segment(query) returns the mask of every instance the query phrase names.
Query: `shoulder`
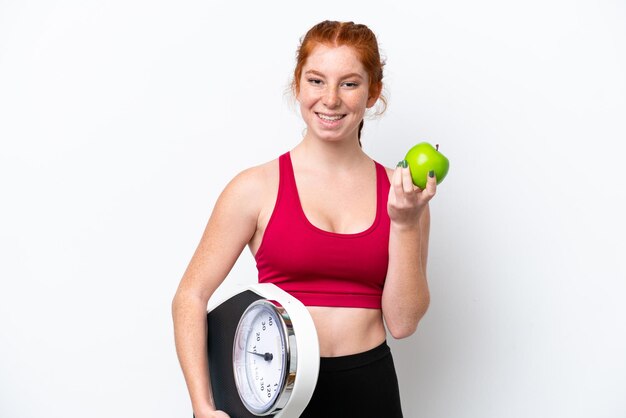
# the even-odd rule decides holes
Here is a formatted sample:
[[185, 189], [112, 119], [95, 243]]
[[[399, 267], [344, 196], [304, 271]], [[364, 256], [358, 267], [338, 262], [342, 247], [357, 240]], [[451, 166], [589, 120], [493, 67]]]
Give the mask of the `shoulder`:
[[257, 215], [263, 208], [267, 201], [272, 199], [275, 195], [278, 184], [279, 169], [278, 158], [270, 161], [254, 166], [245, 169], [236, 174], [229, 182], [224, 189], [219, 199], [224, 205], [240, 213], [242, 211], [246, 212], [250, 215]]
[[278, 159], [275, 159], [264, 163], [247, 168], [237, 173], [227, 185], [225, 190], [232, 192], [243, 193], [248, 193], [263, 191], [272, 180], [274, 178], [278, 177], [279, 168]]

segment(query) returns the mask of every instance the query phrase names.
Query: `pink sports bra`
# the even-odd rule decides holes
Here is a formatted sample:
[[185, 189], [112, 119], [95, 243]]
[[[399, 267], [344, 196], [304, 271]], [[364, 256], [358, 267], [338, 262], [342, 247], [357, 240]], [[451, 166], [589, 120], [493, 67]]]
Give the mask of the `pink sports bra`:
[[339, 234], [320, 229], [309, 222], [301, 206], [290, 156], [288, 152], [279, 157], [280, 180], [276, 204], [255, 257], [257, 265], [259, 283], [273, 283], [298, 299], [306, 306], [381, 308], [381, 298], [388, 265], [388, 249], [390, 222], [387, 212], [387, 201], [390, 185], [385, 168], [376, 161], [377, 193], [377, 207], [375, 219], [372, 225], [364, 231], [352, 234]]

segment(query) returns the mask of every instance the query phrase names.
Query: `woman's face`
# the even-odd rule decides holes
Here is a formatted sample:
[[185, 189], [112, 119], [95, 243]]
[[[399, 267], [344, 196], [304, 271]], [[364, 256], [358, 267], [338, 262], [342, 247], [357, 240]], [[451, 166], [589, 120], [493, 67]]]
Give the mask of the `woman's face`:
[[303, 67], [300, 82], [300, 87], [297, 97], [300, 106], [301, 114], [307, 126], [307, 136], [313, 136], [319, 139], [333, 141], [357, 138], [358, 128], [366, 109], [374, 105], [378, 97], [369, 97], [369, 77], [353, 48], [346, 46], [335, 47], [318, 44], [313, 50]]

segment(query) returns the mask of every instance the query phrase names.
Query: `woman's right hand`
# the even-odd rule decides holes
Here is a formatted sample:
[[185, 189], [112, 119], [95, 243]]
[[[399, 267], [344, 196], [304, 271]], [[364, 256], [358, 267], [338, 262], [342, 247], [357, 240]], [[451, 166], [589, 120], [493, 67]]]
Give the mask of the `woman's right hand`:
[[222, 411], [216, 410], [211, 413], [208, 418], [230, 418], [229, 415]]
[[194, 418], [230, 418], [230, 416], [224, 412], [219, 410], [212, 410], [214, 411], [209, 411], [205, 414], [199, 415], [194, 415]]

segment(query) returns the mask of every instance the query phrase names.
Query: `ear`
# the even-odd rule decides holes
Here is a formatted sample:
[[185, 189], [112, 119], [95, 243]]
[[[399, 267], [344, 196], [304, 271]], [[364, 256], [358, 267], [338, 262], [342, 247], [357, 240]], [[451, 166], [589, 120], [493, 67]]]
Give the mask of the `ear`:
[[376, 86], [371, 86], [370, 91], [370, 95], [368, 98], [367, 102], [366, 107], [369, 108], [373, 107], [379, 98], [381, 94], [382, 90], [382, 82], [378, 82]]
[[300, 102], [299, 96], [300, 94], [300, 90], [298, 86], [297, 88], [295, 81], [292, 80], [292, 81], [289, 87], [290, 91], [291, 91], [292, 97], [294, 97], [297, 102]]

